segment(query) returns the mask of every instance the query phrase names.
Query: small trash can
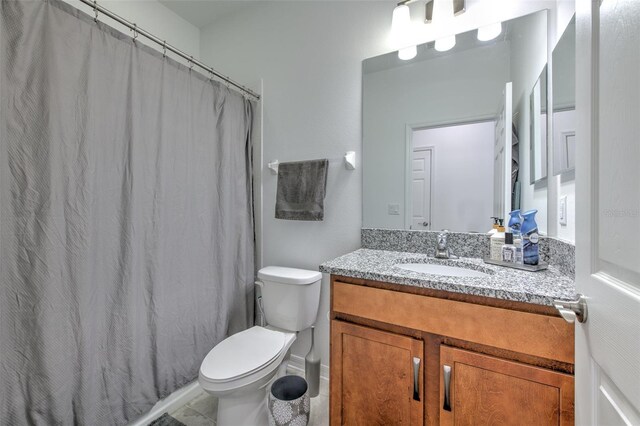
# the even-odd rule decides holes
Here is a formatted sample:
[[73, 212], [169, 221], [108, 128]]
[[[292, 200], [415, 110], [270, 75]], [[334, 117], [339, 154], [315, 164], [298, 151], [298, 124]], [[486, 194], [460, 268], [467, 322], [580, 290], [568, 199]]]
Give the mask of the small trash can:
[[273, 383], [269, 396], [268, 404], [269, 410], [269, 422], [270, 426], [305, 426], [308, 424], [310, 412], [310, 399], [308, 389], [308, 385], [304, 378], [293, 375], [289, 375], [278, 379]]

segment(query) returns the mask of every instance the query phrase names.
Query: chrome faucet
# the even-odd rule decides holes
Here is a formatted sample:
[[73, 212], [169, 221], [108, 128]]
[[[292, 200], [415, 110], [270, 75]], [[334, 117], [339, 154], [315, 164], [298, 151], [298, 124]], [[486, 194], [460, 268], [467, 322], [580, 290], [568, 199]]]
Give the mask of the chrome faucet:
[[449, 231], [445, 229], [442, 232], [438, 233], [437, 240], [437, 244], [435, 252], [435, 258], [444, 259], [449, 259], [454, 257], [450, 252], [448, 245], [448, 237]]

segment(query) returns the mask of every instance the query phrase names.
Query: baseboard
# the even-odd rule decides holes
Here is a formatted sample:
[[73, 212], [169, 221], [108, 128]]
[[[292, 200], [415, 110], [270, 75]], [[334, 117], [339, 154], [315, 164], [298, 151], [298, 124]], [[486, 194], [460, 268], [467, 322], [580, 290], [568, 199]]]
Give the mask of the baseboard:
[[143, 416], [131, 423], [127, 426], [146, 426], [153, 421], [165, 413], [170, 413], [185, 405], [188, 402], [197, 397], [200, 393], [204, 392], [199, 385], [197, 380], [196, 380], [175, 391], [165, 398], [157, 402], [152, 408], [152, 409]]
[[[305, 360], [303, 357], [296, 355], [291, 355], [289, 360], [288, 369], [297, 375], [304, 376], [305, 366]], [[320, 394], [327, 396], [329, 395], [329, 368], [327, 365], [321, 364], [320, 390]]]

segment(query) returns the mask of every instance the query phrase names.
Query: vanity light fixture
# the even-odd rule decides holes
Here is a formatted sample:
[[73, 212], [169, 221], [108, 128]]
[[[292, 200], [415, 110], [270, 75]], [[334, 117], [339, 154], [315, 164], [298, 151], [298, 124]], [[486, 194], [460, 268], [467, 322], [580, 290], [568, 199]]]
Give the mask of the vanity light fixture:
[[[434, 5], [434, 11], [435, 19], [444, 26], [452, 22], [455, 15], [455, 9], [457, 1], [455, 0], [432, 0], [439, 2]], [[456, 37], [455, 34], [440, 38], [435, 40], [435, 49], [440, 52], [448, 51], [454, 47], [456, 43]]]
[[448, 51], [454, 47], [456, 43], [456, 39], [455, 35], [450, 35], [452, 36], [447, 36], [439, 39], [435, 41], [435, 50], [442, 52]]
[[425, 6], [425, 23], [428, 24], [432, 22], [433, 20], [433, 11], [434, 1], [436, 0], [428, 0]]
[[477, 39], [481, 41], [489, 41], [494, 39], [500, 35], [502, 31], [502, 22], [487, 25], [479, 28], [477, 34]]
[[[466, 11], [466, 0], [453, 0], [453, 12], [454, 16], [458, 16], [462, 14]], [[437, 0], [428, 0], [425, 5], [425, 23], [431, 23], [433, 20], [433, 14], [434, 2]], [[439, 0], [437, 1], [443, 1]]]
[[[404, 45], [409, 41], [410, 37], [409, 31], [411, 23], [410, 10], [408, 4], [407, 6], [408, 1], [404, 1], [397, 4], [397, 5], [393, 12], [391, 34], [394, 42], [400, 45]], [[398, 51], [398, 57], [402, 60], [409, 60], [413, 58], [417, 55], [417, 47], [414, 45], [403, 48]]]
[[408, 5], [406, 3], [408, 2], [399, 2], [393, 11], [392, 20], [392, 37], [398, 38], [405, 37], [410, 23], [410, 10]]
[[409, 60], [414, 58], [417, 54], [417, 46], [413, 45], [415, 46], [411, 46], [404, 48], [400, 49], [398, 52], [398, 58], [402, 60]]
[[[391, 33], [394, 41], [397, 45], [407, 45], [410, 39], [410, 35], [409, 31], [411, 23], [410, 11], [408, 4], [415, 0], [405, 0], [398, 3], [393, 12]], [[466, 11], [466, 0], [428, 0], [425, 5], [425, 23], [429, 23], [433, 22], [434, 16], [434, 9], [437, 9], [438, 16], [437, 20], [446, 20], [458, 16]], [[456, 39], [455, 35], [450, 35], [442, 38], [435, 41], [435, 49], [442, 52], [449, 50], [454, 47], [456, 43]], [[417, 45], [410, 45], [398, 50], [398, 56], [400, 60], [409, 60], [414, 58], [417, 54]], [[438, 2], [437, 8], [434, 6]]]

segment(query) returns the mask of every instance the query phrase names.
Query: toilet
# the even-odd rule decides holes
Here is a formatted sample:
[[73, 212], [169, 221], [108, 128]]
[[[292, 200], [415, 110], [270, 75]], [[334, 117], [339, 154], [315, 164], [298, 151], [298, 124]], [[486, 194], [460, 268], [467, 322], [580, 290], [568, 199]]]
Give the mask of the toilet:
[[308, 328], [315, 323], [319, 302], [322, 276], [320, 272], [285, 267], [269, 266], [258, 271], [258, 284], [261, 288], [264, 313], [268, 325], [264, 327], [256, 326], [231, 336], [216, 345], [207, 355], [201, 365], [199, 375], [199, 383], [204, 390], [218, 398], [218, 409], [217, 426], [264, 425], [268, 424], [268, 417], [266, 400], [268, 387], [278, 376], [285, 373], [289, 349], [295, 340], [298, 332]]

